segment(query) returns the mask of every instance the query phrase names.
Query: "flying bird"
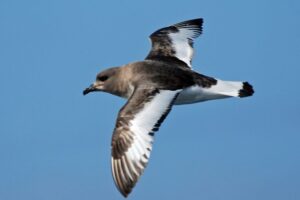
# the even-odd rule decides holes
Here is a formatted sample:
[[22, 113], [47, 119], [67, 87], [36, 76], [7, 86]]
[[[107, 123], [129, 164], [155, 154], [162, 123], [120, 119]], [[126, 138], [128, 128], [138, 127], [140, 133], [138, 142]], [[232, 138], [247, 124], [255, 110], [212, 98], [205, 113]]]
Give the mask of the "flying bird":
[[189, 104], [211, 100], [232, 97], [247, 97], [253, 95], [254, 91], [252, 87], [248, 82], [234, 81], [227, 81], [221, 80], [198, 73], [192, 69], [193, 44], [195, 39], [202, 34], [202, 29], [203, 19], [199, 18], [182, 22], [166, 27], [159, 29], [150, 35], [152, 47], [145, 60], [131, 63], [116, 67], [109, 68], [97, 74], [95, 82], [83, 91], [84, 95], [96, 91], [103, 91], [129, 100], [126, 103], [119, 111], [112, 137], [111, 148], [111, 163], [113, 178], [116, 186], [123, 196], [127, 197], [139, 179], [148, 163], [151, 151], [155, 133], [169, 113], [173, 105]]

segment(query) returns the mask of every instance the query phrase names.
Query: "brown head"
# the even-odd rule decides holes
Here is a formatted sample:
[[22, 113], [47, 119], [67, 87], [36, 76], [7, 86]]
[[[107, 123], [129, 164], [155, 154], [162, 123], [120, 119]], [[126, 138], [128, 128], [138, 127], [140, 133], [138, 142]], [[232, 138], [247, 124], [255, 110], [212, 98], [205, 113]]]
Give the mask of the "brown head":
[[100, 91], [111, 93], [115, 94], [113, 93], [117, 92], [115, 91], [116, 85], [118, 82], [119, 67], [113, 67], [115, 68], [110, 68], [101, 72], [98, 74], [97, 74], [95, 82], [93, 83], [87, 88], [83, 91], [83, 95], [85, 95], [91, 92]]

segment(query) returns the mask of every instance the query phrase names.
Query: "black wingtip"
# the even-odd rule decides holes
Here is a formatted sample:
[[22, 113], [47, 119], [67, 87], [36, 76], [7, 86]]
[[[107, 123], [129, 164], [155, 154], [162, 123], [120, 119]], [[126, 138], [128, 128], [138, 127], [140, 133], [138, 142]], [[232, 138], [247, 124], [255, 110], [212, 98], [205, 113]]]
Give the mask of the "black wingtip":
[[201, 35], [202, 31], [203, 20], [204, 22], [203, 18], [198, 18], [194, 19], [188, 20], [172, 25], [175, 26], [194, 26], [198, 27], [198, 28], [200, 32]]
[[198, 37], [202, 32], [203, 28], [202, 27], [203, 22], [203, 18], [195, 18], [197, 19], [193, 19], [180, 22], [163, 28], [159, 29], [151, 34], [150, 37], [151, 38], [163, 36], [165, 36], [166, 33], [169, 33], [178, 32], [178, 28], [180, 27], [184, 27], [185, 28], [189, 27], [197, 32], [197, 34], [193, 37]]
[[244, 88], [240, 89], [239, 93], [239, 97], [243, 98], [244, 97], [252, 96], [254, 93], [254, 91], [252, 85], [247, 82], [243, 82], [243, 87]]
[[204, 20], [202, 19], [204, 18], [197, 18], [189, 21], [193, 24], [197, 24], [201, 26], [202, 26]]
[[125, 198], [127, 198], [130, 193], [131, 192], [125, 193], [126, 192], [121, 192], [122, 196]]
[[188, 20], [181, 22], [177, 23], [179, 24], [192, 25], [195, 25], [202, 26], [203, 22], [203, 18], [198, 18], [194, 19]]

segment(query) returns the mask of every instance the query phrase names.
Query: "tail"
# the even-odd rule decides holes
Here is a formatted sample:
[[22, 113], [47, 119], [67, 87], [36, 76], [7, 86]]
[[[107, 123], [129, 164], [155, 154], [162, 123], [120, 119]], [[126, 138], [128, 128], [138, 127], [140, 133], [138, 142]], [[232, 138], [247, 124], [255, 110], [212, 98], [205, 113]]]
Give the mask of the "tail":
[[254, 91], [252, 85], [247, 82], [243, 82], [243, 88], [239, 90], [239, 97], [243, 98], [244, 97], [252, 96], [254, 93]]
[[188, 104], [200, 102], [217, 99], [221, 99], [231, 97], [241, 97], [239, 98], [245, 97], [252, 96], [254, 92], [253, 87], [247, 82], [243, 82], [227, 81], [213, 79], [215, 80], [212, 85], [206, 86], [195, 85], [185, 89], [180, 93], [175, 102], [175, 105]]
[[241, 82], [229, 81], [217, 80], [217, 81], [216, 85], [212, 86], [210, 89], [211, 91], [212, 89], [214, 93], [227, 96], [238, 97], [242, 98], [245, 97], [252, 96], [254, 92], [252, 85], [251, 85], [247, 82]]

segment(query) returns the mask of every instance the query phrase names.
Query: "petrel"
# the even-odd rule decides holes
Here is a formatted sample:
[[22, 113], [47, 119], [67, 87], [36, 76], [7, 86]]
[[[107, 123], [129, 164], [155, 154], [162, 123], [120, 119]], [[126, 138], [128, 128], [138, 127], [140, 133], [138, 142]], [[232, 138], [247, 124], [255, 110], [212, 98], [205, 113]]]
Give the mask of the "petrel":
[[153, 46], [145, 60], [131, 63], [120, 66], [107, 69], [99, 73], [96, 77], [96, 81], [83, 91], [84, 95], [96, 91], [101, 91], [110, 93], [114, 95], [128, 99], [126, 103], [119, 111], [112, 137], [111, 148], [111, 163], [113, 179], [118, 189], [124, 197], [128, 196], [142, 174], [148, 162], [152, 148], [154, 133], [159, 130], [160, 126], [170, 111], [173, 105], [189, 104], [211, 100], [232, 97], [247, 97], [253, 95], [254, 91], [251, 85], [247, 82], [221, 80], [201, 74], [193, 70], [191, 64], [193, 53], [193, 47], [194, 39], [201, 35], [202, 29], [203, 19], [199, 18], [182, 22], [166, 27], [160, 29], [149, 35]]

